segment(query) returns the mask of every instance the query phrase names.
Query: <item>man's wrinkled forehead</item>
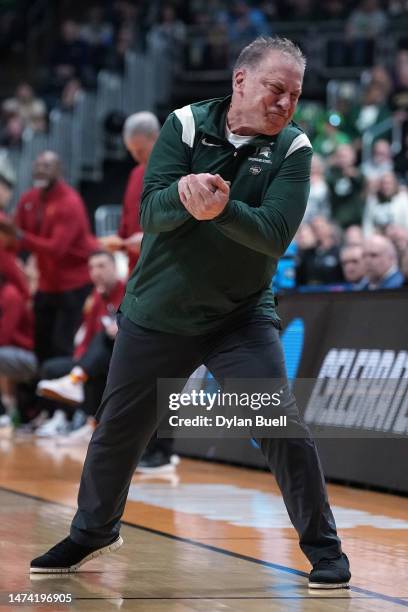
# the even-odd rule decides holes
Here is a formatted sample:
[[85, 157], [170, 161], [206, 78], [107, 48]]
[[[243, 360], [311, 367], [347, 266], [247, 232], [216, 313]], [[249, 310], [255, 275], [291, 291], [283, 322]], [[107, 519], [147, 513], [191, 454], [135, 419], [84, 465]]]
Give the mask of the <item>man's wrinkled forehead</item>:
[[258, 78], [266, 78], [276, 81], [286, 82], [288, 78], [292, 79], [301, 87], [303, 81], [304, 71], [304, 67], [293, 57], [290, 54], [279, 51], [272, 50], [265, 55], [256, 66], [247, 68], [248, 71]]

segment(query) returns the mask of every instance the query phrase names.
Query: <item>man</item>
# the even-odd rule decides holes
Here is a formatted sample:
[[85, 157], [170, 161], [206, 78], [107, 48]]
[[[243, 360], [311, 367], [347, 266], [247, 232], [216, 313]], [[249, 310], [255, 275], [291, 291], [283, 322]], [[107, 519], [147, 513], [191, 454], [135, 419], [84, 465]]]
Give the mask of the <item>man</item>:
[[68, 356], [72, 355], [74, 335], [80, 323], [83, 304], [91, 288], [87, 263], [90, 252], [95, 249], [96, 242], [91, 233], [89, 221], [83, 202], [79, 194], [62, 180], [60, 160], [57, 154], [51, 151], [45, 151], [35, 159], [33, 172], [34, 188], [23, 194], [18, 204], [15, 219], [17, 228], [18, 248], [36, 254], [39, 271], [39, 288], [34, 300], [35, 324], [35, 351], [40, 362], [55, 356]]
[[341, 283], [344, 281], [340, 263], [339, 248], [339, 235], [338, 228], [332, 223], [322, 216], [316, 216], [310, 224], [316, 239], [316, 246], [301, 251], [298, 258], [298, 263], [296, 271], [296, 284], [299, 286], [307, 285], [322, 286]]
[[[123, 130], [123, 139], [126, 147], [138, 165], [131, 171], [124, 198], [121, 220], [118, 234], [102, 238], [101, 242], [109, 249], [113, 251], [123, 249], [127, 251], [129, 262], [129, 273], [130, 275], [138, 260], [143, 235], [139, 221], [144, 172], [154, 145], [159, 135], [160, 125], [156, 116], [152, 112], [143, 111], [129, 116], [125, 122]], [[174, 471], [173, 441], [169, 439], [158, 438], [155, 432], [136, 470], [141, 473], [159, 473]]]
[[33, 318], [31, 308], [26, 296], [22, 294], [18, 287], [0, 277], [0, 375], [8, 378], [15, 382], [23, 382], [31, 380], [37, 371], [37, 361], [33, 351]]
[[[8, 235], [0, 232], [0, 274], [3, 276], [5, 281], [8, 281], [18, 288], [22, 295], [28, 299], [29, 293], [26, 279], [22, 267], [16, 257], [15, 250], [15, 241]], [[0, 223], [3, 222], [7, 225], [9, 222], [8, 217], [6, 212], [12, 197], [15, 180], [15, 176], [6, 156], [2, 155], [0, 151]]]
[[341, 144], [331, 158], [331, 163], [327, 176], [327, 182], [329, 189], [330, 205], [333, 219], [342, 229], [346, 229], [351, 225], [361, 225], [365, 201], [365, 179], [356, 165], [356, 152], [351, 144]]
[[356, 290], [361, 290], [365, 283], [365, 262], [362, 245], [345, 245], [340, 252], [340, 260], [347, 289]]
[[391, 240], [381, 235], [374, 235], [365, 241], [364, 246], [364, 255], [366, 271], [366, 282], [362, 284], [362, 289], [374, 290], [383, 289], [396, 289], [402, 286], [404, 281], [403, 275], [398, 268], [398, 261], [397, 252], [395, 247]]
[[[301, 91], [305, 61], [299, 49], [287, 39], [260, 37], [242, 51], [233, 70], [233, 96], [194, 104], [172, 112], [164, 125], [146, 171], [141, 213], [144, 236], [141, 257], [126, 289], [107, 385], [84, 467], [76, 512], [70, 536], [31, 563], [31, 572], [73, 571], [88, 559], [120, 547], [119, 525], [133, 471], [156, 425], [156, 387], [158, 378], [187, 378], [202, 363], [222, 386], [229, 379], [287, 379], [279, 336], [279, 323], [270, 286], [278, 258], [284, 253], [299, 226], [306, 207], [310, 177], [311, 148], [307, 137], [291, 121]], [[293, 437], [258, 438], [258, 444], [273, 470], [292, 521], [299, 534], [301, 548], [314, 567], [309, 580], [310, 587], [334, 588], [347, 586], [350, 576], [347, 557], [343, 554], [328, 500], [322, 470], [316, 448], [292, 398], [286, 407]]]
[[[108, 252], [99, 249], [90, 255], [89, 262], [89, 274], [95, 289], [85, 302], [83, 323], [78, 333], [83, 336], [76, 348], [72, 357], [59, 357], [48, 360], [43, 364], [41, 372], [42, 379], [37, 386], [38, 395], [78, 407], [82, 406], [89, 419], [83, 427], [69, 435], [70, 439], [77, 441], [85, 438], [93, 429], [93, 418], [99, 405], [105, 385], [115, 336], [117, 332], [116, 313], [123, 297], [125, 288], [124, 284], [118, 277], [114, 256]], [[60, 410], [55, 419], [46, 422], [36, 433], [41, 436], [58, 434], [57, 426], [63, 421]], [[52, 425], [55, 420], [56, 428]]]
[[129, 259], [129, 274], [133, 270], [139, 257], [141, 242], [143, 235], [139, 222], [140, 204], [142, 193], [144, 172], [152, 150], [160, 132], [160, 124], [154, 114], [144, 111], [129, 116], [124, 124], [123, 137], [125, 145], [132, 157], [138, 165], [134, 168], [129, 177], [123, 202], [123, 207], [118, 235], [107, 236], [100, 241], [111, 250], [126, 249]]

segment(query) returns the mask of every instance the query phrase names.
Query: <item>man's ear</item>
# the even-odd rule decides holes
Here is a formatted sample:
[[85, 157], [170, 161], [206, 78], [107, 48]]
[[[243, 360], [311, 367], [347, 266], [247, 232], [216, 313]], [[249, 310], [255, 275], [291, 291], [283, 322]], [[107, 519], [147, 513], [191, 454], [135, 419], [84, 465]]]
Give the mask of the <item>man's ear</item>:
[[246, 70], [243, 68], [239, 68], [234, 72], [233, 79], [233, 87], [234, 91], [242, 91], [246, 75]]

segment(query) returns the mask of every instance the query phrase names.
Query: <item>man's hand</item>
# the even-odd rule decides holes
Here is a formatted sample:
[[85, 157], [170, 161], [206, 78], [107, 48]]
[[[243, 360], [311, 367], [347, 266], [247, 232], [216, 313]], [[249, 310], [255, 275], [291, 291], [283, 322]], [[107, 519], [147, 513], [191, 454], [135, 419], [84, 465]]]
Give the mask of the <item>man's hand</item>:
[[124, 248], [124, 241], [120, 236], [116, 235], [109, 235], [107, 236], [101, 237], [97, 240], [102, 244], [104, 248], [112, 252], [120, 250]]
[[115, 339], [118, 332], [118, 327], [116, 321], [112, 321], [110, 324], [105, 327], [105, 332], [109, 338], [113, 340]]
[[143, 232], [136, 232], [129, 237], [123, 241], [123, 243], [127, 251], [133, 254], [139, 254], [140, 252], [142, 239], [143, 237]]
[[207, 173], [201, 174], [191, 174], [181, 178], [178, 184], [178, 189], [181, 202], [194, 218], [198, 220], [210, 220], [218, 216], [224, 209], [228, 202], [230, 189], [228, 183], [222, 179], [220, 175], [214, 175]]

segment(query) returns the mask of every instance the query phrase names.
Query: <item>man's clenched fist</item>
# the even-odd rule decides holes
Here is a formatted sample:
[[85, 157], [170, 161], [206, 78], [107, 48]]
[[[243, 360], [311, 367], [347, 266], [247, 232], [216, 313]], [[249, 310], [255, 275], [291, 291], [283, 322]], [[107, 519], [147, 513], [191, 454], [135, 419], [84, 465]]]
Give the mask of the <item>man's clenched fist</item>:
[[203, 173], [201, 174], [191, 174], [181, 178], [178, 184], [178, 190], [181, 201], [190, 214], [198, 220], [210, 220], [218, 216], [224, 209], [229, 199], [229, 184], [221, 178], [218, 174]]

